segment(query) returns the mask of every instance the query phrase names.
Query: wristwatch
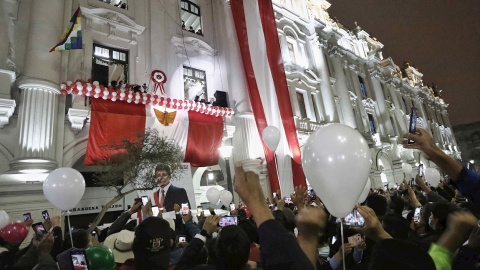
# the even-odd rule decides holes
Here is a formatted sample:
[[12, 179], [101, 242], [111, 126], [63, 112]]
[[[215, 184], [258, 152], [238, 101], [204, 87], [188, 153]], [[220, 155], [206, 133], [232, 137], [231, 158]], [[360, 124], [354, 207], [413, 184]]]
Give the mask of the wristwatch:
[[203, 229], [202, 231], [201, 229], [200, 235], [205, 236], [203, 237], [209, 238], [212, 236], [210, 235], [206, 232], [207, 231]]

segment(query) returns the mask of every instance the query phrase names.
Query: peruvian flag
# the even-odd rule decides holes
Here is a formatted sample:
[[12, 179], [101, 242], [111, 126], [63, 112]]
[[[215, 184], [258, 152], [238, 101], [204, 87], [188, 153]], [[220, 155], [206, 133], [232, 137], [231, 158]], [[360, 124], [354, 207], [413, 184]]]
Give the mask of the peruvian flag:
[[84, 165], [95, 165], [99, 160], [106, 159], [110, 156], [110, 151], [100, 146], [105, 145], [109, 145], [113, 142], [119, 142], [123, 137], [127, 137], [142, 132], [147, 128], [157, 129], [160, 135], [173, 140], [183, 148], [185, 155], [184, 161], [196, 167], [208, 166], [218, 164], [219, 153], [217, 149], [221, 146], [223, 134], [223, 118], [205, 114], [199, 112], [182, 110], [166, 112], [163, 107], [158, 106], [138, 104], [123, 102], [113, 102], [109, 100], [97, 99], [92, 99], [91, 114], [91, 119], [88, 143]]
[[246, 79], [249, 95], [259, 134], [261, 136], [265, 127], [272, 125], [280, 129], [281, 133], [281, 139], [275, 155], [264, 143], [264, 148], [270, 180], [271, 191], [282, 190], [283, 194], [291, 194], [294, 186], [307, 185], [301, 164], [301, 155], [292, 111], [291, 104], [281, 52], [273, 8], [271, 0], [232, 0], [230, 2]]

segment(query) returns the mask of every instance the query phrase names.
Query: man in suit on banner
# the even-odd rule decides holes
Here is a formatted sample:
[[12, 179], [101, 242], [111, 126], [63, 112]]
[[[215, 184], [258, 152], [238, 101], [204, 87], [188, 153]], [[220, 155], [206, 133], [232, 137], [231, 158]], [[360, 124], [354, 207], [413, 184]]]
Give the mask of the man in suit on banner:
[[154, 192], [154, 196], [155, 204], [160, 207], [164, 207], [165, 211], [169, 212], [174, 210], [174, 204], [180, 205], [187, 202], [190, 208], [190, 204], [185, 188], [177, 187], [171, 184], [171, 169], [168, 165], [162, 164], [158, 164], [155, 169], [155, 177], [160, 188], [159, 190]]

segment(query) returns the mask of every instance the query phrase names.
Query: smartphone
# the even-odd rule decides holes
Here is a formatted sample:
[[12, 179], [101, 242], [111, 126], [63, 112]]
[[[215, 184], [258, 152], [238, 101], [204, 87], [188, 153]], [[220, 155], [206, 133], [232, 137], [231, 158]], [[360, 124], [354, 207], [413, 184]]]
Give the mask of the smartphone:
[[197, 206], [197, 216], [200, 217], [203, 212], [203, 206]]
[[[410, 117], [409, 129], [409, 133], [415, 134], [416, 127], [417, 121], [418, 113], [415, 107], [412, 107]], [[415, 142], [412, 140], [408, 140], [408, 144], [412, 144]]]
[[149, 200], [148, 196], [142, 196], [141, 199], [144, 207], [145, 206], [146, 206]]
[[312, 189], [313, 190], [309, 190], [307, 194], [308, 197], [312, 199], [310, 200], [315, 200], [316, 198], [316, 194], [314, 190]]
[[472, 163], [468, 162], [467, 163], [466, 168], [469, 169], [470, 169], [470, 164]]
[[273, 199], [277, 198], [277, 193], [275, 192], [273, 192]]
[[337, 240], [336, 236], [332, 236], [331, 243], [332, 246], [336, 241]]
[[235, 209], [235, 204], [234, 203], [230, 203], [230, 211], [234, 211]]
[[351, 213], [344, 218], [343, 219], [343, 223], [346, 225], [357, 227], [363, 227], [365, 222], [364, 218], [361, 215], [355, 208]]
[[71, 254], [71, 258], [73, 269], [78, 270], [76, 269], [88, 270], [88, 264], [86, 255], [85, 250], [81, 250], [77, 249], [74, 252], [73, 250], [69, 253]]
[[418, 173], [420, 177], [423, 177], [423, 166], [425, 165], [421, 164], [420, 164], [418, 168]]
[[186, 242], [186, 236], [184, 235], [178, 235], [178, 243], [182, 243]]
[[134, 198], [134, 205], [140, 202], [142, 202], [142, 199], [140, 198]]
[[348, 237], [348, 243], [352, 244], [355, 247], [359, 245], [360, 243], [361, 245], [362, 240], [362, 236], [359, 234], [358, 234]]
[[410, 186], [413, 187], [414, 187], [415, 183], [414, 179], [413, 178], [410, 182]]
[[24, 221], [27, 221], [33, 218], [31, 218], [31, 213], [24, 213], [23, 216]]
[[182, 203], [181, 205], [182, 215], [188, 215], [189, 209], [188, 203]]
[[219, 222], [219, 226], [222, 227], [233, 225], [238, 225], [238, 217], [236, 216], [221, 216]]
[[384, 185], [383, 189], [384, 191], [388, 191], [388, 185]]
[[287, 204], [293, 204], [293, 203], [291, 199], [291, 197], [286, 197], [285, 202]]
[[419, 222], [420, 215], [421, 209], [423, 207], [416, 207], [415, 210], [413, 218], [415, 223]]
[[44, 226], [41, 222], [33, 224], [32, 225], [33, 230], [37, 236], [37, 239], [41, 240], [43, 237], [47, 232]]
[[49, 214], [47, 210], [43, 210], [45, 211], [42, 211], [42, 215], [45, 220], [50, 218]]
[[159, 212], [159, 207], [157, 206], [153, 206], [152, 209], [153, 216], [158, 216]]

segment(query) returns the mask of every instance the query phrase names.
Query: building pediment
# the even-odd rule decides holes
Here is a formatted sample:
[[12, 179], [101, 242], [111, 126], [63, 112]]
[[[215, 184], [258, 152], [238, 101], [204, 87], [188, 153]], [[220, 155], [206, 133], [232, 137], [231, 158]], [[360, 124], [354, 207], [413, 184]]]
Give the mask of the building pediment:
[[95, 23], [112, 25], [117, 29], [122, 31], [129, 32], [129, 31], [133, 32], [137, 35], [140, 35], [145, 29], [145, 27], [138, 24], [127, 16], [121, 13], [111, 10], [103, 8], [87, 9], [89, 8], [81, 7], [82, 13], [87, 19], [87, 30], [88, 28], [89, 20]]
[[193, 37], [185, 37], [183, 38], [174, 36], [171, 40], [172, 44], [177, 48], [177, 53], [180, 53], [185, 54], [184, 49], [188, 52], [193, 52], [198, 54], [212, 57], [215, 55], [216, 51], [207, 43], [200, 39]]

